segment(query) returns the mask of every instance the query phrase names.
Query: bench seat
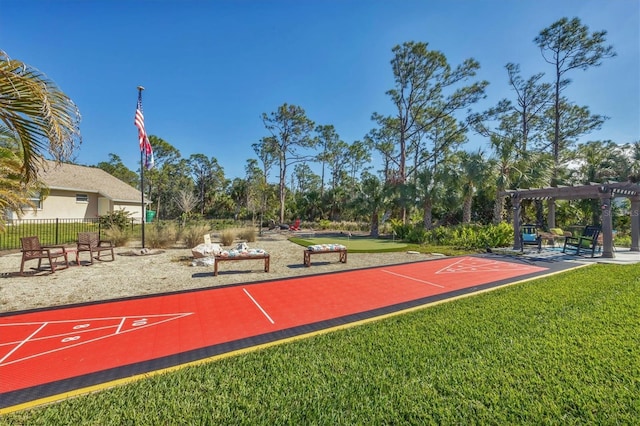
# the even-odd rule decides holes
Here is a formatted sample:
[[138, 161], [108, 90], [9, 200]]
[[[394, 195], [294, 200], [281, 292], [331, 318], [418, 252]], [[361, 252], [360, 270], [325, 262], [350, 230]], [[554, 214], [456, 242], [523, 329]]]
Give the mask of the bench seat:
[[312, 245], [307, 247], [304, 251], [304, 255], [303, 260], [305, 267], [310, 267], [311, 263], [311, 255], [320, 254], [335, 253], [339, 253], [339, 260], [342, 264], [347, 262], [347, 250], [346, 246], [339, 244], [320, 244], [318, 245]]
[[224, 250], [214, 256], [214, 276], [218, 276], [218, 262], [229, 261], [253, 260], [260, 259], [264, 259], [264, 271], [269, 273], [270, 263], [270, 254], [261, 249], [238, 250], [232, 249], [234, 250]]

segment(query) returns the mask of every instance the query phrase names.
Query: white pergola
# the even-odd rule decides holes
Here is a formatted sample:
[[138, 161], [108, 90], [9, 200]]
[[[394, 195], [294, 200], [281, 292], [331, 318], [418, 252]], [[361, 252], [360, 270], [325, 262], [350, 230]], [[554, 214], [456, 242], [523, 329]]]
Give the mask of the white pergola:
[[521, 250], [520, 231], [520, 204], [522, 200], [546, 200], [548, 204], [548, 221], [550, 229], [555, 227], [555, 200], [598, 199], [602, 210], [602, 219], [601, 230], [603, 238], [603, 245], [602, 258], [614, 258], [612, 228], [611, 206], [613, 199], [622, 197], [630, 199], [631, 204], [630, 213], [631, 233], [631, 244], [630, 251], [640, 252], [640, 184], [630, 182], [615, 182], [613, 183], [592, 183], [587, 185], [550, 187], [535, 189], [520, 189], [503, 191], [498, 194], [499, 197], [509, 197], [513, 206], [514, 249]]

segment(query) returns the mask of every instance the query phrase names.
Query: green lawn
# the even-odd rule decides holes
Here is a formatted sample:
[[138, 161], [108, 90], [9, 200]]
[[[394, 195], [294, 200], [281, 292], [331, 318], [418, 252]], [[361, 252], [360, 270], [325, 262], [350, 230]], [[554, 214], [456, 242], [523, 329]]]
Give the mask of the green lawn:
[[290, 241], [305, 246], [320, 244], [330, 244], [332, 243], [346, 245], [348, 252], [359, 253], [382, 252], [394, 252], [408, 250], [408, 244], [400, 241], [395, 241], [387, 239], [380, 239], [365, 237], [350, 237], [342, 236], [328, 237], [290, 238]]
[[387, 424], [635, 424], [640, 415], [640, 265], [594, 265], [413, 311], [357, 326], [278, 345], [201, 365], [185, 368], [93, 394], [0, 418], [0, 424], [115, 425], [320, 424], [324, 425]]
[[422, 253], [438, 253], [450, 256], [469, 254], [469, 250], [459, 249], [455, 249], [449, 246], [443, 246], [423, 245], [407, 243], [388, 239], [357, 236], [349, 238], [343, 235], [332, 237], [293, 237], [288, 240], [305, 247], [316, 244], [328, 244], [333, 243], [345, 245], [350, 253], [376, 253], [406, 251], [410, 250]]

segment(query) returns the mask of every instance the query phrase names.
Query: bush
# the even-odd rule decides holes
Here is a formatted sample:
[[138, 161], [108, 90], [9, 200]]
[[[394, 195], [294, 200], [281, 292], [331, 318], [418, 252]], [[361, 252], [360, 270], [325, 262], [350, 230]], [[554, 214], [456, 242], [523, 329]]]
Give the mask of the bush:
[[427, 231], [424, 227], [420, 225], [421, 226], [414, 226], [410, 228], [408, 234], [405, 238], [407, 242], [415, 244], [424, 244], [427, 240], [427, 235], [428, 235]]
[[176, 226], [173, 222], [161, 222], [159, 221], [148, 228], [148, 232], [146, 232], [145, 239], [146, 244], [151, 248], [168, 248], [176, 243], [178, 234]]
[[320, 230], [327, 230], [332, 228], [332, 222], [328, 220], [324, 219], [321, 219], [318, 226]]
[[204, 242], [204, 235], [210, 233], [210, 229], [209, 225], [205, 224], [194, 224], [192, 225], [186, 226], [182, 232], [182, 238], [188, 248], [192, 248]]
[[411, 229], [412, 229], [412, 225], [408, 224], [404, 224], [401, 219], [390, 219], [389, 222], [391, 226], [392, 232], [394, 233], [395, 237], [401, 240], [405, 240], [408, 236]]
[[120, 230], [125, 230], [127, 226], [130, 222], [132, 213], [128, 212], [124, 210], [117, 210], [101, 216], [99, 216], [99, 222], [101, 226], [107, 229], [110, 228], [117, 228]]
[[257, 232], [255, 228], [244, 228], [239, 231], [238, 236], [241, 240], [245, 240], [248, 242], [255, 242], [257, 238]]
[[111, 226], [105, 229], [104, 234], [105, 235], [104, 239], [111, 241], [116, 247], [126, 246], [130, 239], [131, 238], [129, 232], [125, 229], [121, 229], [116, 226]]
[[229, 229], [222, 231], [221, 235], [220, 240], [221, 238], [221, 244], [224, 246], [231, 246], [233, 243], [235, 239], [235, 234], [233, 230]]
[[480, 225], [464, 225], [453, 228], [451, 237], [447, 244], [456, 248], [469, 250], [474, 249], [482, 249], [486, 247], [505, 247], [513, 243], [513, 227], [509, 224], [503, 223], [496, 225], [478, 226]]

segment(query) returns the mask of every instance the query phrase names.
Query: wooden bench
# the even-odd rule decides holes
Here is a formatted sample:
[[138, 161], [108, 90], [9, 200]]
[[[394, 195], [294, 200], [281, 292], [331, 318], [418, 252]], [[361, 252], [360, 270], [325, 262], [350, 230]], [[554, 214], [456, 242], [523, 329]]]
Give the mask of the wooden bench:
[[316, 254], [339, 253], [339, 260], [342, 264], [347, 262], [347, 249], [345, 246], [338, 244], [323, 244], [319, 245], [308, 246], [304, 251], [304, 256], [303, 260], [305, 267], [310, 267], [311, 263], [311, 256]]
[[264, 272], [269, 272], [270, 262], [270, 256], [267, 252], [253, 253], [243, 253], [241, 252], [229, 254], [229, 252], [223, 252], [222, 254], [214, 256], [214, 271], [213, 275], [216, 276], [218, 275], [218, 266], [219, 262], [228, 261], [236, 261], [251, 260], [264, 259]]

